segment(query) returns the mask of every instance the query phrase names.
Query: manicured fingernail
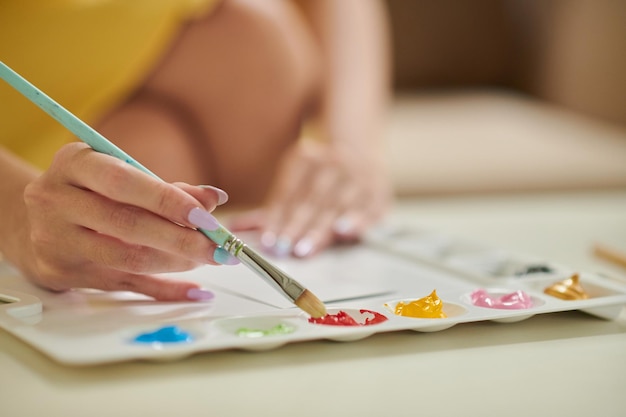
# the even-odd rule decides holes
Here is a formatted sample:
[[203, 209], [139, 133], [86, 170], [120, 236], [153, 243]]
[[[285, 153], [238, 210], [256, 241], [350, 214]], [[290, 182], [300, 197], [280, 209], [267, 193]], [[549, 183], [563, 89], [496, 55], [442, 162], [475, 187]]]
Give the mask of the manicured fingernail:
[[198, 288], [193, 288], [189, 290], [188, 291], [186, 295], [189, 300], [200, 301], [207, 301], [212, 299], [216, 296], [213, 292], [206, 290]]
[[354, 227], [354, 223], [346, 216], [342, 216], [336, 220], [333, 226], [333, 231], [338, 234], [345, 235], [349, 234], [353, 231]]
[[270, 231], [267, 231], [261, 234], [261, 244], [264, 248], [268, 249], [272, 249], [276, 243], [277, 239], [277, 238], [276, 234]]
[[240, 261], [223, 248], [217, 247], [213, 254], [213, 259], [218, 263], [224, 265], [235, 265], [240, 263]]
[[312, 253], [314, 248], [314, 242], [311, 238], [305, 237], [297, 242], [293, 249], [294, 254], [298, 257], [305, 257]]
[[200, 188], [209, 189], [210, 189], [216, 192], [218, 196], [218, 200], [217, 205], [221, 205], [227, 202], [229, 198], [228, 194], [223, 190], [219, 188], [213, 186], [207, 185], [199, 185]]
[[191, 209], [188, 215], [188, 221], [192, 224], [200, 228], [205, 230], [212, 231], [216, 230], [220, 227], [219, 223], [215, 217], [205, 210], [198, 207]]
[[276, 241], [272, 251], [276, 256], [282, 257], [286, 256], [290, 254], [292, 249], [292, 242], [290, 238], [284, 237], [279, 237]]

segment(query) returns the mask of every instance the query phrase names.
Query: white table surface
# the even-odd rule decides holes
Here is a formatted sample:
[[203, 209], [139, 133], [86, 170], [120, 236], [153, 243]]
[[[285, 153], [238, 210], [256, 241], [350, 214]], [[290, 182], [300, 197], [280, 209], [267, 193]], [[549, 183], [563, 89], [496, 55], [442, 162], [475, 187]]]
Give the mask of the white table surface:
[[[436, 333], [399, 332], [375, 335], [361, 341], [346, 343], [323, 341], [291, 344], [276, 350], [256, 353], [233, 351], [201, 354], [178, 361], [161, 363], [135, 362], [80, 368], [59, 365], [0, 329], [0, 416], [336, 416], [576, 416], [626, 416], [626, 313], [615, 321], [605, 321], [577, 311], [536, 316], [518, 323], [500, 324], [490, 322], [464, 324]], [[591, 256], [591, 245], [596, 241], [626, 249], [626, 190], [605, 192], [435, 198], [401, 201], [394, 209], [395, 219], [539, 256], [588, 271], [603, 273], [626, 282], [626, 271]]]

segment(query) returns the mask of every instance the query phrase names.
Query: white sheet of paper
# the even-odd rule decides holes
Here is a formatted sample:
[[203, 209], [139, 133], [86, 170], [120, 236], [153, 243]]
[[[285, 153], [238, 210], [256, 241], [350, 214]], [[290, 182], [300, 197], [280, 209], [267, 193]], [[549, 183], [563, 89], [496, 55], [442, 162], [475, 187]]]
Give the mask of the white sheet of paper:
[[[365, 246], [340, 248], [323, 253], [310, 260], [288, 258], [278, 259], [266, 256], [267, 259], [312, 292], [325, 303], [375, 296], [394, 292], [393, 280], [389, 280], [390, 272], [390, 262], [386, 257]], [[243, 264], [234, 266], [207, 266], [182, 274], [175, 274], [182, 279], [187, 278], [206, 286], [222, 289], [279, 308], [290, 308], [294, 305], [271, 285]]]

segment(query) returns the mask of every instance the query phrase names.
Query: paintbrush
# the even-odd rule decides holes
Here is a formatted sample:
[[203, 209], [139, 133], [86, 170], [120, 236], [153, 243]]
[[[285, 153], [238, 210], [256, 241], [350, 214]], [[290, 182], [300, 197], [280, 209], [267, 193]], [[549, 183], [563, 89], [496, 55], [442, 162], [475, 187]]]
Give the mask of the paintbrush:
[[[318, 318], [326, 315], [326, 309], [323, 303], [309, 290], [265, 259], [220, 224], [216, 230], [197, 229], [218, 245], [222, 247], [265, 280], [301, 309], [313, 317]], [[0, 77], [52, 117], [96, 151], [115, 157], [156, 178], [160, 178], [139, 163], [99, 133], [41, 91], [10, 68], [0, 61]]]
[[610, 247], [604, 244], [596, 243], [593, 248], [593, 254], [597, 257], [623, 268], [626, 268], [626, 253], [622, 252], [615, 248]]

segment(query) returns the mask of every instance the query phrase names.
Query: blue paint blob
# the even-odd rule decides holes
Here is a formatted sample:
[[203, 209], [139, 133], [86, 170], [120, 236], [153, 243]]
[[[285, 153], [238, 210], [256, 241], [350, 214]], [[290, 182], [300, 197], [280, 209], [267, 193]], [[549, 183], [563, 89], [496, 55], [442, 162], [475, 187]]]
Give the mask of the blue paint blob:
[[156, 331], [143, 333], [135, 337], [134, 342], [139, 343], [185, 343], [193, 341], [193, 337], [189, 333], [174, 325], [166, 326], [157, 329]]

